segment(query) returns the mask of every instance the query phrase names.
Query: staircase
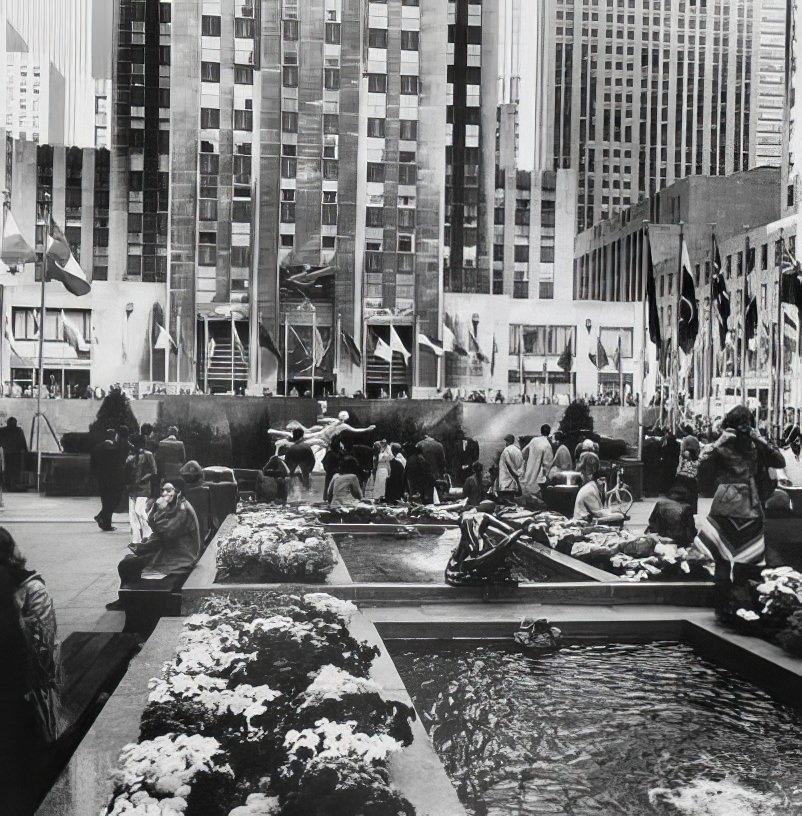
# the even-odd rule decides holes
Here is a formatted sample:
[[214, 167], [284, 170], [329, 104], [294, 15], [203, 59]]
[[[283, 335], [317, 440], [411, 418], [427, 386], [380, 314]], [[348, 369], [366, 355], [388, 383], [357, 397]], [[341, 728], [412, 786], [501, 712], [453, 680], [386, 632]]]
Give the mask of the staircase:
[[[230, 340], [221, 340], [216, 342], [213, 355], [209, 361], [208, 368], [208, 380], [210, 388], [216, 391], [223, 390], [231, 390], [232, 372], [232, 345]], [[233, 378], [235, 382], [247, 382], [249, 370], [248, 347], [244, 346], [245, 358], [236, 347], [234, 351]]]

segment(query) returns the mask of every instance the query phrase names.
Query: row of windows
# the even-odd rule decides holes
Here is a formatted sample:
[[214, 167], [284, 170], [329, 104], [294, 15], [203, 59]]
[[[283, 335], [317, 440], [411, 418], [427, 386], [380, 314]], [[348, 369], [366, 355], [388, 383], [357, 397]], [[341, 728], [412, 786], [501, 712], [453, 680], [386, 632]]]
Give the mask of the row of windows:
[[[239, 110], [235, 109], [233, 113], [233, 126], [234, 130], [253, 131], [253, 112], [250, 110]], [[201, 120], [200, 125], [202, 129], [220, 129], [220, 110], [215, 108], [201, 108]]]
[[[75, 326], [80, 330], [85, 340], [90, 341], [91, 337], [91, 310], [60, 310], [52, 309], [46, 311], [44, 326], [44, 339], [48, 341], [63, 341], [63, 321], [62, 314]], [[18, 340], [36, 340], [39, 336], [40, 313], [38, 309], [14, 307], [12, 313], [13, 337]]]
[[[220, 83], [220, 63], [208, 61], [201, 61], [201, 82]], [[253, 67], [248, 65], [242, 65], [234, 64], [234, 83], [242, 85], [253, 85]], [[169, 91], [168, 93], [168, 106], [169, 104]]]
[[[370, 48], [386, 49], [388, 44], [388, 29], [370, 28], [368, 34], [368, 44]], [[401, 50], [415, 51], [419, 51], [419, 31], [413, 31], [401, 30]]]
[[[203, 15], [201, 30], [203, 36], [217, 37], [221, 37], [221, 17], [214, 15]], [[234, 36], [238, 38], [254, 39], [254, 23], [253, 19], [243, 18], [236, 17], [234, 21]]]
[[561, 355], [569, 344], [572, 350], [576, 348], [576, 326], [543, 325], [539, 326], [511, 324], [509, 338], [509, 353], [513, 355], [524, 354], [549, 355]]

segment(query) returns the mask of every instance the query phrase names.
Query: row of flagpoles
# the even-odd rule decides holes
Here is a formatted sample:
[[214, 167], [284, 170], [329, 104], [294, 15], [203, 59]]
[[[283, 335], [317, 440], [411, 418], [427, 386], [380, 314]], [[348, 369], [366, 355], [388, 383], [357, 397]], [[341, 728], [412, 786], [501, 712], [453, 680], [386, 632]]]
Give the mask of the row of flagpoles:
[[[46, 312], [46, 282], [50, 280], [60, 281], [68, 292], [77, 297], [90, 293], [91, 285], [86, 275], [73, 255], [62, 229], [52, 219], [49, 201], [46, 201], [43, 212], [46, 238], [41, 279], [40, 321], [38, 335], [38, 373], [37, 408], [34, 420], [36, 429], [37, 469], [38, 487], [41, 480], [41, 470], [42, 454], [40, 440], [40, 433], [42, 417], [41, 400], [44, 387], [44, 368], [43, 359]], [[6, 195], [4, 195], [3, 206], [2, 242], [0, 246], [0, 260], [10, 268], [37, 262], [37, 254], [24, 238], [13, 215]], [[71, 345], [79, 355], [88, 351], [89, 347], [78, 328], [66, 316], [61, 310], [63, 339]], [[6, 335], [10, 334], [6, 328]]]

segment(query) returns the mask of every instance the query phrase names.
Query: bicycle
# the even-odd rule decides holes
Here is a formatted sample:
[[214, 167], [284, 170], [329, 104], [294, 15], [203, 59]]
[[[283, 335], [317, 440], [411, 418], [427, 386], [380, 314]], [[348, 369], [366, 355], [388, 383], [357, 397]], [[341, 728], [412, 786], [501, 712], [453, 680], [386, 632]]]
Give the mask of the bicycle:
[[622, 480], [622, 471], [616, 467], [615, 472], [616, 479], [614, 487], [607, 491], [605, 504], [605, 508], [612, 513], [620, 513], [626, 518], [631, 507], [635, 502], [628, 487]]

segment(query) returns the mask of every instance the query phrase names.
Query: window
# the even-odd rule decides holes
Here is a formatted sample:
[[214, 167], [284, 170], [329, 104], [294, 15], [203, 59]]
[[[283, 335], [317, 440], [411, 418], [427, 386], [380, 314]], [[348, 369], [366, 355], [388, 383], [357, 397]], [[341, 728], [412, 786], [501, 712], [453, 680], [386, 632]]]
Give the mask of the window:
[[283, 87], [293, 88], [298, 86], [298, 70], [297, 66], [284, 65], [282, 71], [282, 83]]
[[517, 263], [524, 263], [528, 262], [529, 258], [529, 245], [514, 245], [514, 261]]
[[340, 44], [341, 40], [341, 35], [340, 24], [335, 22], [327, 22], [325, 25], [325, 42], [328, 44]]
[[401, 35], [401, 50], [418, 51], [419, 49], [419, 32], [415, 31], [406, 31], [402, 30]]
[[324, 159], [322, 163], [323, 169], [323, 178], [327, 180], [336, 180], [338, 177], [338, 163], [336, 160]]
[[385, 119], [381, 118], [368, 118], [367, 127], [367, 136], [374, 138], [385, 138]]
[[399, 166], [399, 184], [412, 185], [416, 185], [416, 165], [403, 164]]
[[235, 18], [235, 37], [252, 39], [254, 30], [253, 25], [253, 19], [241, 18]]
[[387, 85], [387, 74], [368, 74], [368, 91], [371, 93], [386, 93]]
[[539, 299], [553, 299], [554, 295], [554, 286], [553, 281], [541, 281], [539, 284]]
[[398, 252], [402, 252], [409, 253], [413, 251], [413, 240], [411, 235], [398, 235]]
[[234, 74], [234, 78], [235, 84], [246, 85], [253, 85], [253, 69], [251, 66], [239, 65], [235, 65]]
[[199, 166], [201, 174], [215, 174], [219, 173], [219, 155], [217, 154], [201, 153], [199, 157]]
[[387, 29], [369, 28], [368, 43], [370, 48], [387, 49]]
[[366, 227], [383, 227], [383, 209], [380, 207], [366, 207]]
[[219, 109], [207, 108], [201, 108], [201, 129], [218, 129], [220, 125], [220, 113]]
[[323, 133], [327, 135], [335, 135], [339, 134], [339, 118], [338, 114], [323, 114]]
[[541, 245], [540, 255], [540, 259], [542, 263], [554, 263], [554, 247], [547, 245]]
[[324, 87], [328, 90], [339, 90], [340, 86], [340, 70], [337, 68], [324, 68]]
[[205, 82], [214, 82], [216, 83], [220, 81], [220, 67], [219, 63], [213, 62], [202, 61], [201, 66], [201, 80]]
[[281, 178], [295, 178], [297, 173], [297, 160], [293, 157], [282, 156], [281, 161]]
[[333, 226], [337, 224], [337, 208], [336, 199], [337, 193], [333, 191], [323, 191], [323, 197], [321, 224], [329, 226]]
[[171, 23], [171, 4], [162, 2], [159, 6], [159, 17], [160, 23]]
[[406, 94], [417, 95], [418, 91], [418, 77], [415, 75], [401, 75], [401, 87], [400, 94]]
[[217, 200], [211, 200], [199, 199], [198, 217], [200, 221], [217, 221]]
[[298, 41], [299, 37], [299, 20], [285, 19], [282, 23], [282, 36], [285, 41]]
[[282, 131], [288, 133], [297, 133], [298, 129], [298, 116], [297, 112], [286, 112], [282, 112]]
[[251, 131], [253, 128], [253, 112], [249, 110], [234, 110], [234, 130], [240, 130]]
[[621, 354], [622, 358], [628, 359], [633, 357], [633, 328], [602, 328], [600, 332], [600, 339], [605, 350], [608, 354], [612, 363], [612, 356], [617, 350], [619, 336], [621, 339]]
[[538, 326], [510, 324], [510, 344], [509, 353], [515, 355], [522, 353], [526, 354], [547, 355], [561, 355], [568, 345], [575, 350], [575, 330], [573, 326], [542, 325]]
[[241, 267], [250, 268], [250, 247], [246, 246], [235, 246], [237, 245], [231, 247], [231, 267]]
[[367, 166], [367, 182], [375, 182], [382, 183], [385, 179], [384, 164], [380, 163], [369, 162]]
[[280, 209], [280, 222], [285, 223], [295, 223], [295, 202], [281, 202]]
[[408, 120], [402, 119], [400, 122], [400, 139], [405, 140], [413, 141], [417, 140], [417, 120]]
[[398, 229], [407, 229], [411, 230], [415, 228], [415, 211], [413, 208], [406, 207], [397, 209], [398, 221]]
[[232, 205], [232, 221], [236, 223], [250, 223], [251, 219], [251, 202], [235, 200]]
[[220, 16], [206, 15], [202, 15], [202, 35], [205, 36], [219, 37], [221, 33], [221, 20]]

